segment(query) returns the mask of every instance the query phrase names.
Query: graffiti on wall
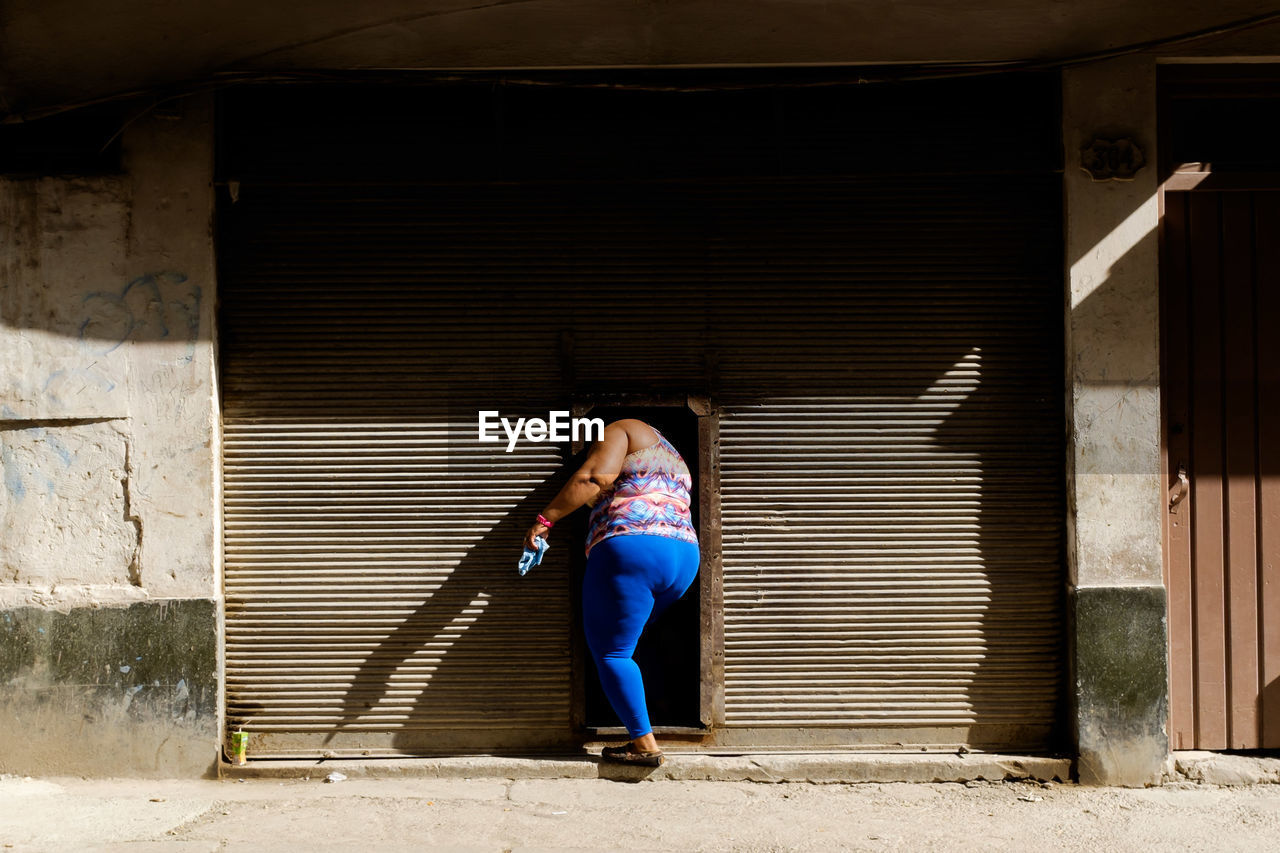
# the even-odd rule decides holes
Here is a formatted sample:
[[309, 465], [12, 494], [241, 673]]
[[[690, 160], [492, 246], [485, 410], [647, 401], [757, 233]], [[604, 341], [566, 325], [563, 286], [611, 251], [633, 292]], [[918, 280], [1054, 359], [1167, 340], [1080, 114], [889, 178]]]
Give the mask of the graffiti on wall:
[[48, 374], [41, 390], [42, 394], [61, 404], [89, 390], [107, 394], [115, 389], [117, 372], [106, 368], [100, 361], [130, 342], [167, 342], [181, 347], [179, 354], [167, 364], [180, 366], [192, 363], [199, 335], [202, 289], [181, 272], [144, 273], [117, 290], [97, 291], [86, 294], [81, 299], [82, 315], [77, 329], [83, 364], [72, 367], [63, 367]]
[[[32, 454], [20, 452], [11, 441], [6, 441], [0, 436], [0, 467], [3, 471], [3, 481], [5, 489], [12, 498], [20, 501], [26, 497], [30, 486], [37, 485], [46, 496], [52, 496], [57, 488], [53, 478], [49, 476], [49, 466], [43, 465]], [[61, 463], [61, 469], [69, 469], [76, 454], [57, 437], [41, 426], [22, 431], [34, 442]]]
[[183, 353], [175, 363], [184, 364], [192, 361], [199, 332], [201, 289], [184, 274], [175, 271], [154, 274], [148, 273], [132, 280], [118, 291], [94, 292], [84, 296], [85, 317], [79, 328], [80, 339], [88, 344], [96, 354], [107, 354], [129, 341], [169, 341], [183, 344]]

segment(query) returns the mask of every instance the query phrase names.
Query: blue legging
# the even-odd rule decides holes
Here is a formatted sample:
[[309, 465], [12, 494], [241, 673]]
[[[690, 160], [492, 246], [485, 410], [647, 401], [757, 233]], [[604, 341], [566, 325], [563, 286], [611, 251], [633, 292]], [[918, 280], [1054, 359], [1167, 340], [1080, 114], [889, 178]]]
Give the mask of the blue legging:
[[583, 620], [587, 642], [598, 669], [604, 692], [633, 740], [651, 731], [640, 669], [632, 658], [639, 638], [645, 627], [681, 597], [694, 580], [700, 561], [700, 551], [696, 543], [650, 534], [631, 534], [611, 537], [592, 546], [587, 562], [583, 586]]

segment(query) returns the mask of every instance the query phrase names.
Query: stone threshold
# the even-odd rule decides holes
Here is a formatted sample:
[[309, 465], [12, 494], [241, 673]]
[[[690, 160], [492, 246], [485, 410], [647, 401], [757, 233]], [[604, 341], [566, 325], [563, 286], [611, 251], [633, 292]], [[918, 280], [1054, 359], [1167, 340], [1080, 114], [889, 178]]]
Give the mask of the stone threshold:
[[1178, 750], [1171, 754], [1166, 765], [1164, 782], [1187, 782], [1225, 787], [1280, 783], [1280, 753], [1260, 754], [1248, 754], [1187, 750]]
[[1070, 758], [979, 753], [944, 754], [813, 753], [809, 752], [724, 755], [669, 753], [662, 768], [637, 768], [600, 763], [595, 755], [525, 758], [485, 756], [430, 758], [350, 758], [255, 760], [243, 766], [220, 763], [219, 776], [230, 779], [322, 779], [335, 771], [347, 778], [418, 778], [499, 779], [605, 778], [632, 781], [721, 781], [851, 783], [905, 782], [910, 783], [1030, 780], [1070, 782], [1072, 765]]

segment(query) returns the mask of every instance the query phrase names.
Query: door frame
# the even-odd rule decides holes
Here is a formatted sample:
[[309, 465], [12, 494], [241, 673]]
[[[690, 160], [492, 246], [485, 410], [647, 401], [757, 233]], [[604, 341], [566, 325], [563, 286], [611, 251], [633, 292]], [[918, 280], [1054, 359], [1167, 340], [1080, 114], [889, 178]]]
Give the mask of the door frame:
[[[655, 733], [668, 738], [689, 739], [702, 743], [725, 723], [724, 668], [724, 622], [719, 431], [719, 411], [708, 394], [664, 395], [587, 394], [578, 396], [571, 407], [571, 417], [586, 417], [593, 408], [608, 406], [686, 408], [697, 417], [698, 454], [697, 465], [700, 564], [698, 576], [699, 612], [699, 727], [654, 726]], [[587, 727], [585, 718], [584, 671], [586, 650], [583, 636], [576, 623], [571, 643], [572, 665], [571, 725], [574, 731], [584, 733], [591, 740], [625, 735], [625, 729]], [[579, 439], [572, 443], [571, 454], [576, 455], [585, 448], [586, 441]]]

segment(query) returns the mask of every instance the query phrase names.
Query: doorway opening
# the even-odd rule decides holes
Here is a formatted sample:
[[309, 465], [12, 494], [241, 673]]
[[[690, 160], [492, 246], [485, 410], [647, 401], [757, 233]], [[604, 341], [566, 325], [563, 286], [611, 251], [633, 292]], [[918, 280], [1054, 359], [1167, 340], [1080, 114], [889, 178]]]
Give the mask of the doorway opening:
[[[684, 596], [646, 628], [638, 643], [634, 658], [642, 672], [651, 724], [657, 732], [703, 727], [700, 708], [701, 672], [701, 583], [696, 579]], [[698, 497], [700, 489], [698, 416], [685, 405], [625, 406], [609, 405], [590, 408], [589, 416], [602, 418], [606, 424], [629, 417], [645, 421], [663, 435], [681, 454], [689, 468], [693, 480], [691, 512], [695, 528], [701, 532]], [[623, 727], [604, 694], [594, 662], [587, 651], [581, 632], [581, 586], [586, 563], [585, 555], [578, 550], [572, 572], [577, 656], [583, 727], [589, 731], [608, 736], [622, 732]], [[587, 512], [576, 515], [575, 541], [585, 541]]]

